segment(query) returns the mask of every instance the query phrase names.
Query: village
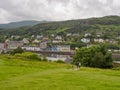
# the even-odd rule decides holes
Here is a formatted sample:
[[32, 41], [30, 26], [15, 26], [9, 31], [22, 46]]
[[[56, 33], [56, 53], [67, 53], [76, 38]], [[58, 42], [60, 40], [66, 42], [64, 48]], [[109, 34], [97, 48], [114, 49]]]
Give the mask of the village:
[[[7, 38], [5, 41], [0, 43], [0, 53], [4, 52], [2, 51], [7, 52], [13, 50], [19, 47], [21, 47], [23, 50], [28, 51], [36, 52], [37, 51], [42, 51], [41, 55], [44, 52], [50, 52], [48, 53], [44, 53], [48, 58], [49, 60], [53, 60], [53, 61], [57, 59], [55, 58], [65, 61], [67, 57], [68, 60], [66, 61], [70, 62], [69, 59], [70, 59], [71, 61], [72, 57], [70, 54], [66, 54], [66, 55], [64, 54], [68, 52], [71, 53], [75, 53], [76, 49], [81, 48], [76, 46], [72, 47], [68, 42], [75, 42], [74, 38], [75, 40], [76, 36], [80, 41], [76, 41], [81, 43], [85, 45], [84, 46], [88, 48], [96, 44], [106, 43], [113, 44], [118, 44], [117, 38], [118, 39], [120, 39], [120, 36], [116, 37], [116, 39], [105, 39], [101, 38], [101, 37], [103, 33], [99, 32], [98, 32], [96, 33], [95, 34], [95, 38], [93, 38], [91, 33], [85, 33], [81, 38], [80, 34], [74, 33], [67, 33], [65, 36], [52, 34], [49, 36], [45, 35], [47, 36], [39, 35], [32, 35], [28, 38], [24, 38], [20, 39], [22, 37], [17, 35], [12, 35], [12, 36]], [[115, 52], [119, 53], [120, 51], [120, 49], [118, 48], [108, 48], [109, 51]], [[51, 52], [64, 52], [61, 55], [56, 53], [57, 54]], [[69, 39], [71, 38], [71, 41]]]

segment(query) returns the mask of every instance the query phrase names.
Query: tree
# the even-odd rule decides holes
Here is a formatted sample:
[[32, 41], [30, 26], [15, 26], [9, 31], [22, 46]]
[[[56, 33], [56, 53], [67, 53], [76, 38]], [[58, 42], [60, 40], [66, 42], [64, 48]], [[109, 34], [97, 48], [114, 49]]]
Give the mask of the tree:
[[112, 56], [109, 52], [108, 54], [106, 47], [103, 45], [95, 45], [97, 46], [93, 46], [89, 48], [84, 47], [80, 49], [78, 49], [76, 54], [73, 59], [73, 62], [74, 64], [79, 61], [80, 62], [81, 62], [83, 66], [93, 67], [104, 68], [108, 68], [112, 67], [112, 63], [113, 59], [112, 61]]
[[43, 55], [43, 61], [48, 61], [45, 55]]
[[15, 55], [17, 53], [23, 53], [25, 51], [20, 47], [19, 47], [15, 49], [10, 52], [10, 54]]

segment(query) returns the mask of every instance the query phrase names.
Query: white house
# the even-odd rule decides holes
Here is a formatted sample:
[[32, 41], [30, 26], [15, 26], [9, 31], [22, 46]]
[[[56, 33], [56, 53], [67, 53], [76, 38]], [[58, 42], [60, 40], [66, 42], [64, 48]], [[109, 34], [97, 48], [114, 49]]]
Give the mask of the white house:
[[105, 40], [101, 38], [99, 39], [94, 39], [94, 42], [103, 43], [105, 42]]
[[109, 44], [110, 43], [114, 44], [118, 42], [114, 39], [110, 39], [112, 40], [109, 40]]
[[41, 50], [40, 47], [28, 46], [23, 46], [22, 49], [29, 51], [40, 51]]
[[24, 43], [22, 42], [24, 41], [10, 41], [6, 43], [7, 45], [7, 49], [16, 49], [18, 47], [22, 47]]
[[53, 37], [56, 35], [52, 34], [50, 35]]
[[50, 42], [50, 39], [47, 37], [43, 37], [42, 40], [42, 42]]
[[32, 42], [35, 43], [40, 43], [40, 41], [36, 39]]
[[18, 39], [21, 37], [17, 35], [12, 35], [11, 38], [14, 39], [12, 38]]
[[34, 35], [30, 36], [33, 38], [36, 36]]
[[53, 40], [52, 43], [59, 43], [63, 41], [60, 40]]
[[70, 46], [71, 45], [58, 45], [56, 46], [52, 46], [51, 49], [53, 51], [62, 51], [65, 52], [63, 51], [67, 52], [71, 51]]
[[26, 38], [24, 38], [23, 41], [24, 44], [29, 44], [29, 40]]
[[70, 51], [71, 49], [70, 50], [70, 45], [57, 45], [57, 51]]
[[82, 38], [81, 41], [85, 43], [89, 43], [90, 41], [90, 39], [86, 38]]
[[74, 33], [74, 34], [71, 35], [73, 36], [79, 36], [79, 34], [78, 33]]
[[96, 35], [97, 37], [101, 37], [102, 33], [103, 32], [97, 32]]
[[67, 33], [66, 36], [72, 36], [72, 34], [71, 33]]
[[84, 37], [91, 36], [91, 34], [89, 33], [85, 33]]
[[41, 42], [43, 43], [40, 43], [39, 47], [41, 48], [39, 49], [43, 49], [42, 50], [47, 48], [47, 43], [46, 42]]
[[44, 36], [40, 35], [37, 35], [36, 38], [38, 39], [40, 39]]
[[58, 51], [70, 51], [70, 45], [58, 45], [57, 47]]
[[62, 37], [57, 35], [55, 38], [57, 40], [62, 40]]

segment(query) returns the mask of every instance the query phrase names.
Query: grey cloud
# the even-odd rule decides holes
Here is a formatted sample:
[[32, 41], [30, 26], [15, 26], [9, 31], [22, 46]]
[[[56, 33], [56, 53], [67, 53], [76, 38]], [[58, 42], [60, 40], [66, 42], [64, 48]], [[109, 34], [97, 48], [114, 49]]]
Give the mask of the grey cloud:
[[0, 23], [10, 22], [12, 21], [29, 20], [33, 20], [31, 19], [38, 20], [61, 20], [76, 19], [85, 18], [101, 16], [110, 15], [119, 15], [120, 13], [120, 0], [0, 0]]

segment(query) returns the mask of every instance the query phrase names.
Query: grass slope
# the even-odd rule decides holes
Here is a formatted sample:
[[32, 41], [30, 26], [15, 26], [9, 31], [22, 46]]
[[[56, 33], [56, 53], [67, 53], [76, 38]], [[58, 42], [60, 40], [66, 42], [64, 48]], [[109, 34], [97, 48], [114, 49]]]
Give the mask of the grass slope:
[[11, 56], [0, 56], [0, 90], [120, 90], [120, 71], [114, 70], [106, 70], [93, 68], [89, 68], [83, 67], [78, 71], [71, 69], [71, 65], [61, 64], [45, 62], [35, 61], [36, 60], [31, 61], [18, 58]]

